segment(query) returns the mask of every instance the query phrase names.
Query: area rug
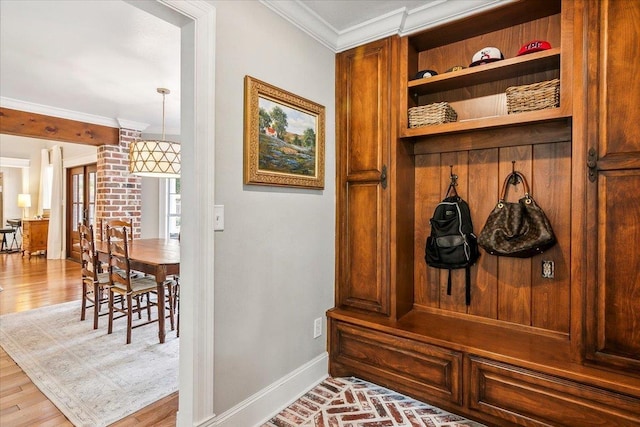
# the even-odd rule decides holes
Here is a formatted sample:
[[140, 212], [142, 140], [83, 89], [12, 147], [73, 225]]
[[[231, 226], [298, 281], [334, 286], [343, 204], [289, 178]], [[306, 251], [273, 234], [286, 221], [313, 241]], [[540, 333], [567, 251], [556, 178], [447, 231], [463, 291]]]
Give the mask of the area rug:
[[91, 316], [85, 321], [80, 321], [80, 300], [19, 313], [0, 315], [0, 344], [32, 381], [74, 425], [91, 427], [106, 426], [176, 391], [178, 386], [179, 340], [174, 333], [168, 333], [164, 344], [159, 344], [157, 323], [133, 329], [131, 344], [126, 344], [126, 319], [116, 319], [112, 335], [107, 333], [107, 317], [101, 317], [99, 329], [93, 330]]
[[391, 427], [395, 426], [412, 427], [483, 427], [483, 424], [475, 422], [377, 385], [357, 378], [329, 378], [323, 381], [296, 401], [267, 422], [261, 427], [317, 427], [321, 426], [360, 427], [369, 426], [374, 427]]

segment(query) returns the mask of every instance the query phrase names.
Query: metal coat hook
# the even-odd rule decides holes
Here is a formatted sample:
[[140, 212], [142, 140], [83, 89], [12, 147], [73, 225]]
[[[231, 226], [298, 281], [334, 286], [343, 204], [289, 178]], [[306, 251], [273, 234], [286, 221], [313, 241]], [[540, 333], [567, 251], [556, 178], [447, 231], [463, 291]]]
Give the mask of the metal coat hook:
[[447, 193], [445, 197], [449, 197], [450, 192], [453, 190], [453, 194], [458, 198], [458, 194], [456, 189], [458, 176], [457, 175], [453, 173], [453, 165], [450, 165], [450, 184], [448, 188]]
[[520, 183], [520, 179], [518, 175], [515, 172], [515, 165], [516, 161], [514, 159], [512, 162], [512, 171], [510, 175], [510, 179], [509, 183], [514, 186]]
[[459, 185], [457, 183], [458, 176], [457, 175], [453, 173], [453, 165], [450, 165], [450, 178], [451, 182], [450, 185], [455, 186]]

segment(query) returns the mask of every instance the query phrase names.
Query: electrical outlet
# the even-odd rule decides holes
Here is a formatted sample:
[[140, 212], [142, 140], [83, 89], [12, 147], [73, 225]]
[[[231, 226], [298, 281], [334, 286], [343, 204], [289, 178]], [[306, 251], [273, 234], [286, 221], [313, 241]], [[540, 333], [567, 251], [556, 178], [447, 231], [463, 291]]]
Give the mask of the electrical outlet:
[[313, 338], [317, 338], [321, 336], [322, 334], [322, 318], [318, 318], [314, 320], [314, 331]]
[[543, 260], [542, 263], [542, 278], [546, 278], [553, 279], [555, 274], [554, 269], [555, 271], [555, 268], [554, 261], [547, 260]]

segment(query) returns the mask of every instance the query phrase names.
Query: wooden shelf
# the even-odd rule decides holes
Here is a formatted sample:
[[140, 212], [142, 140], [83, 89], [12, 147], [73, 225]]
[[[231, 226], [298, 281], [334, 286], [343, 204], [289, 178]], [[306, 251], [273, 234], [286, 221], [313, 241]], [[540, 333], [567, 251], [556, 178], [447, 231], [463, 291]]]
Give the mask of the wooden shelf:
[[494, 62], [474, 67], [467, 68], [460, 71], [441, 74], [436, 76], [413, 80], [408, 82], [409, 93], [413, 96], [417, 96], [485, 83], [515, 77], [521, 75], [547, 71], [560, 68], [560, 48], [554, 48], [548, 50]]
[[565, 111], [561, 107], [557, 108], [499, 116], [485, 117], [466, 120], [435, 125], [425, 126], [418, 128], [404, 128], [401, 133], [400, 138], [407, 138], [424, 137], [480, 130], [503, 127], [561, 120], [571, 117], [571, 112]]
[[[422, 96], [464, 88], [470, 88], [477, 85], [517, 78], [524, 75], [532, 75], [560, 69], [560, 47], [512, 58], [431, 77], [409, 81], [407, 87], [409, 97], [416, 98]], [[566, 108], [555, 108], [516, 114], [508, 114], [474, 118], [447, 123], [416, 128], [402, 127], [400, 131], [400, 138], [424, 137], [480, 130], [564, 119], [571, 116], [571, 112]]]

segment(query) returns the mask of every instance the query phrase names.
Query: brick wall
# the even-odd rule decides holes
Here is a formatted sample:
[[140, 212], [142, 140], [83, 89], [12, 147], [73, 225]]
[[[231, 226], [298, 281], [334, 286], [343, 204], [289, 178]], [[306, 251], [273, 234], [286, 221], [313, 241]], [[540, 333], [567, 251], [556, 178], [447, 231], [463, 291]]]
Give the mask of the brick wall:
[[96, 223], [107, 220], [118, 219], [132, 221], [134, 238], [140, 238], [141, 200], [141, 178], [130, 174], [128, 162], [129, 154], [129, 146], [132, 141], [141, 138], [141, 132], [136, 130], [120, 129], [119, 146], [105, 145], [98, 147], [97, 158], [97, 188], [96, 211]]

